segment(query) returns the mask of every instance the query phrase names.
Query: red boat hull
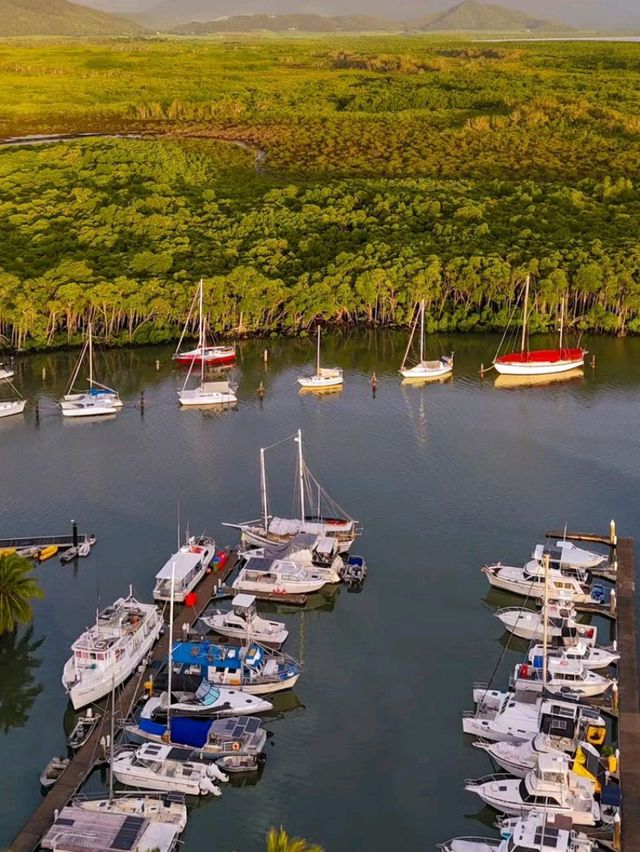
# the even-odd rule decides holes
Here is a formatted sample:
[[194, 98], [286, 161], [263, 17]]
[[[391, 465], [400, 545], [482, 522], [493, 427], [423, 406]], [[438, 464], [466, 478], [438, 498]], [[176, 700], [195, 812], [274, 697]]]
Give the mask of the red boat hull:
[[199, 364], [203, 362], [206, 364], [220, 366], [233, 364], [236, 360], [236, 356], [235, 352], [222, 353], [208, 352], [203, 354], [198, 352], [192, 352], [179, 354], [175, 357], [175, 361], [179, 364], [184, 365]]

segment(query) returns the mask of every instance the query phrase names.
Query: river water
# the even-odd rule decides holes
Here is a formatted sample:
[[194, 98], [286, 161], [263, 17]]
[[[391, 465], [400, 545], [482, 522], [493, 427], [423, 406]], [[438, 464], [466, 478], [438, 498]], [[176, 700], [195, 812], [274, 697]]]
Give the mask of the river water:
[[[52, 560], [37, 569], [46, 597], [36, 604], [32, 631], [0, 639], [0, 847], [7, 843], [40, 800], [38, 774], [52, 754], [64, 751], [65, 726], [72, 720], [59, 677], [71, 643], [92, 619], [95, 608], [126, 592], [130, 582], [139, 596], [149, 599], [154, 575], [175, 548], [178, 500], [183, 523], [216, 536], [220, 545], [234, 544], [234, 532], [220, 524], [258, 515], [258, 449], [303, 428], [307, 463], [340, 504], [363, 523], [365, 532], [354, 548], [365, 556], [371, 571], [361, 595], [340, 590], [331, 598], [315, 598], [313, 609], [279, 614], [291, 629], [288, 649], [306, 668], [294, 694], [281, 695], [278, 718], [269, 721], [268, 761], [258, 782], [226, 788], [221, 799], [197, 803], [184, 838], [188, 852], [260, 850], [268, 827], [279, 824], [332, 850], [427, 849], [451, 835], [490, 833], [491, 813], [462, 788], [464, 779], [491, 771], [486, 759], [461, 732], [461, 712], [471, 706], [472, 681], [489, 677], [504, 647], [493, 607], [516, 600], [489, 593], [479, 566], [487, 560], [522, 560], [550, 526], [606, 531], [612, 517], [623, 535], [638, 534], [640, 340], [587, 339], [597, 366], [570, 380], [534, 387], [497, 388], [493, 372], [480, 381], [478, 364], [489, 363], [498, 342], [494, 338], [463, 336], [429, 343], [457, 353], [454, 380], [425, 386], [402, 386], [396, 377], [407, 335], [366, 331], [326, 335], [323, 360], [346, 368], [344, 392], [318, 397], [299, 395], [294, 379], [313, 359], [313, 341], [249, 341], [242, 344], [237, 369], [240, 407], [220, 414], [178, 410], [175, 393], [183, 374], [173, 366], [168, 347], [99, 353], [98, 369], [129, 403], [116, 419], [106, 422], [64, 422], [55, 406], [73, 367], [75, 353], [37, 354], [17, 361], [18, 385], [29, 400], [39, 397], [39, 423], [33, 411], [0, 422], [0, 536], [64, 531], [73, 517], [99, 540], [90, 557], [73, 567]], [[267, 455], [271, 506], [281, 514], [291, 510], [295, 447], [286, 443]], [[518, 654], [510, 649], [502, 661], [498, 683], [503, 683]], [[267, 388], [262, 405], [255, 394], [261, 380]], [[377, 397], [372, 396], [370, 375], [378, 376]], [[137, 403], [141, 388], [146, 396], [143, 416]], [[95, 790], [104, 780], [98, 771], [90, 781]], [[267, 371], [261, 357], [265, 345], [270, 352]]]

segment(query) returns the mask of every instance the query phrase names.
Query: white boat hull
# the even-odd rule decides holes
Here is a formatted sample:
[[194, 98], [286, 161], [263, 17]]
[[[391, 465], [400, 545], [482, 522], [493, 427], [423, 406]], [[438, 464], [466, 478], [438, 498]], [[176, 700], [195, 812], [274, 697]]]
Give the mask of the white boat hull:
[[[210, 617], [205, 617], [201, 619], [204, 623], [218, 634], [222, 636], [236, 639], [245, 640], [247, 636], [247, 627], [227, 625], [224, 621], [224, 615], [215, 615]], [[283, 626], [279, 629], [275, 629], [268, 631], [261, 631], [250, 626], [250, 635], [251, 639], [263, 645], [276, 646], [281, 646], [286, 640], [288, 636], [288, 630]]]
[[414, 367], [406, 369], [400, 371], [402, 378], [409, 380], [427, 380], [433, 378], [439, 378], [453, 373], [453, 363], [444, 365], [441, 361], [439, 367], [431, 367], [419, 364]]
[[235, 405], [238, 401], [236, 395], [232, 393], [202, 393], [197, 389], [192, 390], [187, 390], [178, 392], [178, 397], [180, 405], [185, 406], [204, 406], [227, 405]]
[[164, 823], [175, 825], [181, 834], [185, 829], [187, 822], [187, 810], [186, 805], [175, 802], [166, 803], [162, 797], [143, 796], [125, 796], [117, 797], [112, 800], [106, 799], [79, 799], [73, 802], [71, 806], [97, 813], [113, 813], [126, 815], [139, 816], [151, 822]]
[[0, 402], [0, 418], [6, 417], [23, 413], [26, 404], [26, 400], [16, 400], [14, 401]]
[[[300, 672], [290, 677], [283, 680], [261, 683], [255, 683], [247, 682], [238, 684], [238, 688], [250, 695], [268, 695], [293, 688], [300, 677]], [[209, 681], [218, 687], [224, 684], [219, 684], [214, 680]], [[259, 709], [252, 712], [262, 712]]]
[[[486, 566], [482, 569], [486, 576], [491, 586], [526, 598], [530, 597], [535, 600], [542, 599], [544, 592], [544, 583], [529, 579], [522, 575], [520, 578], [510, 566]], [[549, 594], [551, 598], [578, 603], [587, 603], [592, 601], [590, 592], [579, 591], [580, 585], [570, 583], [569, 579], [560, 581], [564, 585], [563, 589], [558, 587], [554, 578], [549, 578]]]
[[578, 359], [554, 362], [524, 363], [518, 363], [510, 364], [495, 362], [493, 363], [497, 373], [504, 375], [524, 376], [551, 375], [565, 372], [584, 366], [584, 356]]
[[[265, 535], [263, 530], [257, 527], [253, 527], [246, 525], [241, 525], [241, 534], [242, 540], [246, 545], [259, 548], [288, 543], [291, 537], [287, 539], [283, 537], [278, 538]], [[324, 530], [323, 534], [336, 539], [338, 543], [338, 553], [344, 554], [348, 553], [355, 540], [355, 535], [345, 538], [341, 538], [331, 533], [330, 530]], [[300, 532], [304, 532], [304, 527], [302, 527]]]
[[169, 777], [136, 767], [120, 767], [115, 760], [112, 771], [116, 780], [125, 785], [139, 789], [166, 792], [178, 792], [192, 796], [207, 795], [208, 791], [202, 790], [199, 782], [173, 776]]
[[236, 591], [254, 594], [266, 593], [285, 596], [289, 594], [309, 594], [318, 591], [326, 585], [325, 579], [321, 579], [316, 581], [301, 581], [296, 583], [283, 581], [274, 583], [273, 584], [236, 579], [232, 585]]
[[[478, 795], [482, 801], [499, 812], [512, 816], [524, 816], [540, 807], [539, 803], [523, 801], [520, 794], [520, 786], [522, 782], [517, 778], [511, 779], [504, 779], [488, 781], [483, 784], [467, 784], [465, 789]], [[545, 812], [551, 814], [560, 814], [571, 818], [574, 825], [594, 826], [599, 818], [599, 809], [594, 800], [590, 810], [581, 810], [574, 807], [557, 804], [552, 797], [547, 799], [545, 806]]]
[[328, 378], [320, 377], [300, 377], [297, 381], [301, 388], [308, 390], [321, 390], [331, 388], [337, 388], [343, 386], [343, 376]]
[[94, 401], [85, 403], [82, 402], [64, 401], [60, 405], [63, 416], [71, 418], [81, 418], [105, 416], [117, 414], [120, 409], [113, 404], [105, 401], [99, 402]]

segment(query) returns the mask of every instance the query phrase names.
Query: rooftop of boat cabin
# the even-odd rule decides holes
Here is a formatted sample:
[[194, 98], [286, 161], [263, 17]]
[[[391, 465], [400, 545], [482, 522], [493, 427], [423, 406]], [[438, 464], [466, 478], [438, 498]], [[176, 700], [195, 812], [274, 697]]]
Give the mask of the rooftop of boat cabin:
[[158, 850], [158, 852], [169, 852], [174, 848], [179, 831], [177, 826], [160, 822], [150, 822], [142, 817], [104, 812], [87, 811], [79, 808], [64, 807], [41, 841], [41, 848], [55, 850], [59, 852], [84, 852], [89, 849], [95, 852], [133, 852], [137, 850]]
[[262, 647], [254, 643], [247, 648], [223, 645], [216, 645], [206, 641], [202, 642], [176, 642], [173, 647], [172, 658], [174, 663], [184, 666], [194, 665], [222, 667], [226, 669], [240, 669], [244, 663], [251, 665], [260, 662], [266, 655]]
[[513, 837], [516, 842], [526, 848], [536, 849], [540, 852], [569, 852], [569, 843], [571, 835], [572, 823], [571, 818], [563, 815], [553, 815], [549, 814], [543, 815], [532, 814], [527, 818], [520, 821], [516, 827]]
[[169, 559], [156, 575], [156, 580], [172, 580], [175, 571], [175, 579], [178, 581], [185, 577], [189, 572], [201, 562], [206, 551], [206, 546], [194, 544], [192, 545], [185, 545], [178, 551], [174, 554]]

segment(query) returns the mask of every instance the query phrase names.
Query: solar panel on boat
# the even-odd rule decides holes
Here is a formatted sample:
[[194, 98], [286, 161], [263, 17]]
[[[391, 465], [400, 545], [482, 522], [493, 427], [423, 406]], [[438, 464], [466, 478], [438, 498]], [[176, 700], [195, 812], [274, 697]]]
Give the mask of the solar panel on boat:
[[559, 830], [552, 827], [545, 826], [544, 828], [540, 827], [536, 828], [534, 839], [534, 843], [542, 848], [542, 842], [546, 847], [555, 848], [557, 847], [559, 836]]
[[246, 730], [247, 732], [252, 733], [256, 732], [260, 725], [260, 720], [254, 717], [250, 717], [247, 719]]
[[70, 826], [75, 824], [75, 820], [74, 819], [64, 818], [59, 817], [56, 821], [55, 825], [63, 825]]
[[145, 822], [144, 818], [136, 816], [127, 816], [112, 843], [111, 848], [115, 850], [129, 850], [133, 849], [141, 829]]

